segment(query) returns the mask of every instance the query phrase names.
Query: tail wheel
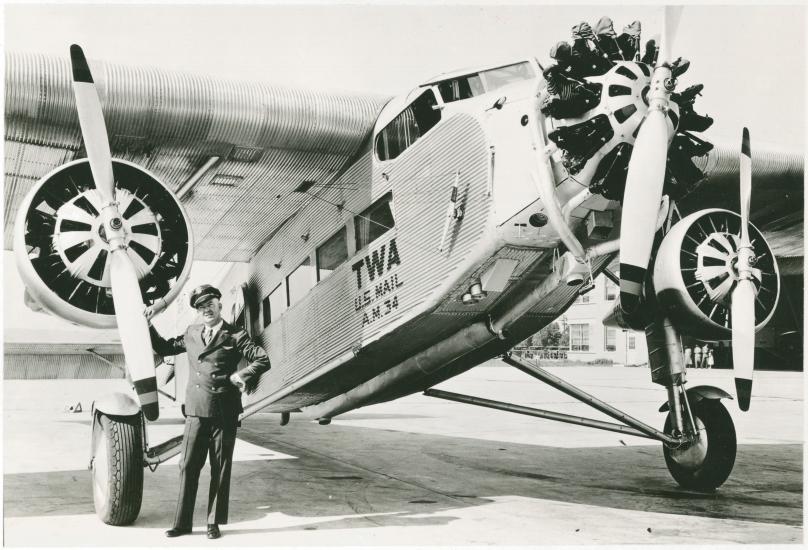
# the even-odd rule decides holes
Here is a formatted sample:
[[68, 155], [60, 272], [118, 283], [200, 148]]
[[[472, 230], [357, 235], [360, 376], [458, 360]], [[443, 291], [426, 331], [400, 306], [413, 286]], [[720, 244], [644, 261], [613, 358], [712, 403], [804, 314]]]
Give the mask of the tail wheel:
[[95, 512], [104, 523], [117, 526], [128, 525], [134, 522], [139, 513], [142, 504], [144, 471], [143, 465], [142, 426], [139, 415], [131, 417], [108, 416], [100, 412], [93, 440], [93, 459], [91, 469]]
[[[666, 464], [673, 478], [684, 488], [701, 491], [712, 491], [724, 483], [729, 476], [734, 466], [737, 448], [736, 434], [732, 418], [720, 401], [711, 399], [703, 399], [692, 404], [692, 411], [699, 433], [697, 441], [689, 445], [673, 449], [665, 445], [663, 449]], [[673, 429], [670, 412], [664, 426], [665, 434], [671, 434]]]

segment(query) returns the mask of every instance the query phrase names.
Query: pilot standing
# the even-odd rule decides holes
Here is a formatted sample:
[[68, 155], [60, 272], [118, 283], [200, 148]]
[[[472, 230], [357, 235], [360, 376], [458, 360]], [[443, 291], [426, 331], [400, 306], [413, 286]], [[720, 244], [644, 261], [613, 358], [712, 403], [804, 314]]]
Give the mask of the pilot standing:
[[[208, 505], [207, 538], [212, 539], [220, 538], [219, 524], [227, 524], [231, 466], [239, 415], [243, 411], [240, 391], [249, 393], [254, 389], [261, 374], [270, 369], [270, 361], [265, 351], [253, 343], [246, 332], [222, 321], [221, 291], [207, 284], [198, 287], [191, 294], [190, 305], [200, 313], [203, 324], [191, 324], [183, 335], [166, 340], [150, 325], [152, 347], [160, 356], [172, 356], [187, 352], [189, 367], [184, 413], [186, 417], [180, 471], [180, 487], [173, 527], [165, 533], [169, 538], [191, 533], [194, 508], [200, 473], [208, 453], [210, 457], [211, 475]], [[242, 357], [250, 363], [238, 372], [237, 367]], [[149, 306], [144, 313], [149, 321], [155, 313]]]

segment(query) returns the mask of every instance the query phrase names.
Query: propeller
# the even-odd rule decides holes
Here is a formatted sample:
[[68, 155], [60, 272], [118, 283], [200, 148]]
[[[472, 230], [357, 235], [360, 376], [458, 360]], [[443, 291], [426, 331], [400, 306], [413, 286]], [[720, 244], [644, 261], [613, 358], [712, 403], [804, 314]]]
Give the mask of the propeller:
[[649, 109], [639, 129], [629, 163], [624, 198], [620, 239], [620, 304], [622, 309], [629, 313], [636, 311], [641, 299], [642, 288], [650, 258], [656, 226], [657, 213], [662, 197], [666, 168], [667, 150], [675, 130], [668, 131], [667, 114], [670, 103], [670, 95], [675, 85], [671, 68], [667, 60], [670, 55], [673, 37], [681, 12], [681, 7], [666, 7], [664, 15], [664, 30], [658, 63], [654, 69], [648, 94]]
[[135, 268], [128, 254], [127, 236], [115, 198], [115, 187], [109, 141], [100, 101], [88, 63], [80, 46], [72, 45], [70, 49], [74, 92], [80, 125], [95, 186], [102, 199], [102, 206], [99, 212], [102, 222], [103, 239], [109, 244], [111, 287], [117, 323], [127, 366], [143, 411], [147, 419], [156, 420], [159, 415], [155, 366], [152, 354], [148, 325], [143, 313], [144, 306]]
[[749, 217], [751, 197], [751, 152], [749, 131], [744, 127], [740, 159], [740, 194], [741, 230], [737, 261], [738, 281], [731, 298], [732, 348], [736, 390], [740, 409], [747, 412], [750, 404], [754, 363], [755, 309], [756, 290], [752, 278], [752, 263], [754, 256], [749, 233]]

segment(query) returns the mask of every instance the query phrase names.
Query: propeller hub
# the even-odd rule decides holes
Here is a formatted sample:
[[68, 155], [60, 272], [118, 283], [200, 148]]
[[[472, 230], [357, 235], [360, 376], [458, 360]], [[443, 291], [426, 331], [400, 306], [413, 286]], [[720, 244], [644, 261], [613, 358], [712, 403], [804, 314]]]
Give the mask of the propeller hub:
[[117, 188], [118, 209], [110, 213], [108, 205], [104, 205], [99, 192], [95, 189], [85, 190], [61, 206], [56, 212], [56, 231], [53, 237], [53, 246], [71, 275], [96, 286], [111, 287], [109, 269], [110, 253], [115, 249], [126, 248], [139, 279], [151, 271], [159, 257], [162, 246], [161, 231], [158, 216], [140, 199], [127, 189]]

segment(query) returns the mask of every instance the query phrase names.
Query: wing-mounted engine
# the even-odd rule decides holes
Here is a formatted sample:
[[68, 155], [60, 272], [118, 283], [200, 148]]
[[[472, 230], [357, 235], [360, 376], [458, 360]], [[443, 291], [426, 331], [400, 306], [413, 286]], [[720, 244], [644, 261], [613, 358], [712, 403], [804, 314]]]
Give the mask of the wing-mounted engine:
[[[116, 327], [116, 321], [110, 273], [112, 246], [107, 238], [102, 212], [104, 202], [95, 186], [88, 159], [80, 159], [61, 166], [45, 176], [34, 186], [23, 201], [15, 226], [14, 245], [17, 267], [32, 299], [51, 313], [75, 323], [100, 328]], [[181, 205], [170, 191], [150, 172], [132, 163], [117, 159], [112, 161], [116, 200], [126, 253], [133, 264], [144, 302], [160, 310], [174, 299], [188, 276], [192, 260], [191, 228]]]
[[[702, 340], [729, 339], [732, 334], [732, 297], [741, 277], [738, 268], [738, 257], [742, 243], [741, 232], [742, 218], [735, 212], [719, 209], [708, 209], [693, 213], [676, 223], [664, 238], [658, 250], [653, 273], [654, 288], [659, 303], [682, 331]], [[762, 328], [774, 313], [779, 297], [780, 283], [778, 267], [773, 253], [760, 231], [750, 223], [749, 232], [755, 255], [751, 261], [751, 273], [756, 297], [754, 307], [755, 330]]]

